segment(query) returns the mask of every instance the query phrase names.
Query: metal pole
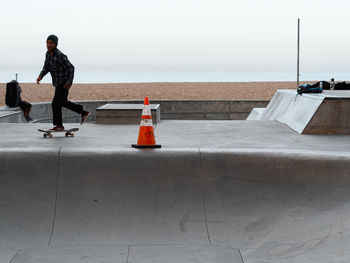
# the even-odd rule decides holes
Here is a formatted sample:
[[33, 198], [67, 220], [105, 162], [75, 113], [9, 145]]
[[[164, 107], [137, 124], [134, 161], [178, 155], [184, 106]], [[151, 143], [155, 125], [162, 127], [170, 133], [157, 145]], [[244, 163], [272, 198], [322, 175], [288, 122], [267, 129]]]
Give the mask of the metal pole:
[[16, 82], [18, 82], [18, 74], [16, 72]]
[[298, 18], [298, 30], [297, 35], [298, 33], [297, 42], [297, 87], [299, 87], [299, 79], [300, 75], [299, 70], [299, 64], [300, 48], [300, 18]]

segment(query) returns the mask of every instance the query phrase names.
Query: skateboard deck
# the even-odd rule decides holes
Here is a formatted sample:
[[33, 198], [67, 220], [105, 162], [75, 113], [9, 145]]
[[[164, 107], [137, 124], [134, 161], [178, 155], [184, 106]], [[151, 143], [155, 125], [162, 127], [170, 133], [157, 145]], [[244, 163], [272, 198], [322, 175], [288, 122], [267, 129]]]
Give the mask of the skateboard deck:
[[48, 130], [38, 129], [39, 132], [43, 132], [43, 137], [50, 137], [50, 138], [52, 137], [52, 133], [60, 133], [65, 132], [65, 136], [67, 137], [69, 136], [73, 137], [74, 136], [74, 132], [78, 131], [80, 129], [78, 128], [71, 128], [73, 129], [69, 129], [65, 130], [67, 129], [60, 131], [52, 131]]

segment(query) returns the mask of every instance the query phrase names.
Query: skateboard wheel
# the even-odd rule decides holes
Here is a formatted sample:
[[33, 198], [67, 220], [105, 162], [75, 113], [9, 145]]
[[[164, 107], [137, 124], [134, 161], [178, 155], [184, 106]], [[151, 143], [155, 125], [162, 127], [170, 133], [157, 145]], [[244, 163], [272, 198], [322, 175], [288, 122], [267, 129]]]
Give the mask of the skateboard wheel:
[[52, 134], [49, 134], [49, 137], [52, 138], [53, 137]]
[[43, 134], [43, 138], [44, 136], [46, 139], [47, 135], [48, 134]]
[[68, 133], [65, 133], [65, 136], [68, 137]]
[[71, 137], [74, 137], [74, 133], [71, 133]]

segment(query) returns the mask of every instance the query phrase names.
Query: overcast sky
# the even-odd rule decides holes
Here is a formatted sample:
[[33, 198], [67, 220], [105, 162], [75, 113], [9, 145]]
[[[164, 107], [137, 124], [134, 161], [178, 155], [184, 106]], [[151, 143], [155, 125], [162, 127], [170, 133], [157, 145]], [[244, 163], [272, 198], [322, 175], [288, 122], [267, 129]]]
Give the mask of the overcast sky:
[[80, 70], [109, 69], [166, 69], [254, 71], [295, 71], [296, 61], [297, 18], [301, 17], [301, 66], [303, 71], [320, 71], [347, 72], [350, 68], [349, 50], [350, 46], [350, 1], [340, 0], [278, 0], [248, 0], [242, 1], [226, 0], [94, 0], [28, 1], [24, 0], [1, 1], [0, 30], [0, 70], [23, 68], [39, 71], [44, 61], [46, 37], [50, 34], [56, 34], [59, 38], [58, 48], [65, 53], [75, 66]]

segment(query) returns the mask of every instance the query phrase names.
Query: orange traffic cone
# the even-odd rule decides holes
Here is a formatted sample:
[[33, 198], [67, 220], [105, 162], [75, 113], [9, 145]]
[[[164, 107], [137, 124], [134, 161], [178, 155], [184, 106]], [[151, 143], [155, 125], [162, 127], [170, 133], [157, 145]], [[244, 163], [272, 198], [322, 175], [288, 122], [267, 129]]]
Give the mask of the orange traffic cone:
[[153, 128], [151, 111], [148, 97], [145, 97], [144, 104], [144, 108], [142, 114], [139, 132], [137, 144], [132, 144], [132, 147], [139, 148], [159, 148], [162, 146], [156, 144], [155, 141], [154, 131]]

